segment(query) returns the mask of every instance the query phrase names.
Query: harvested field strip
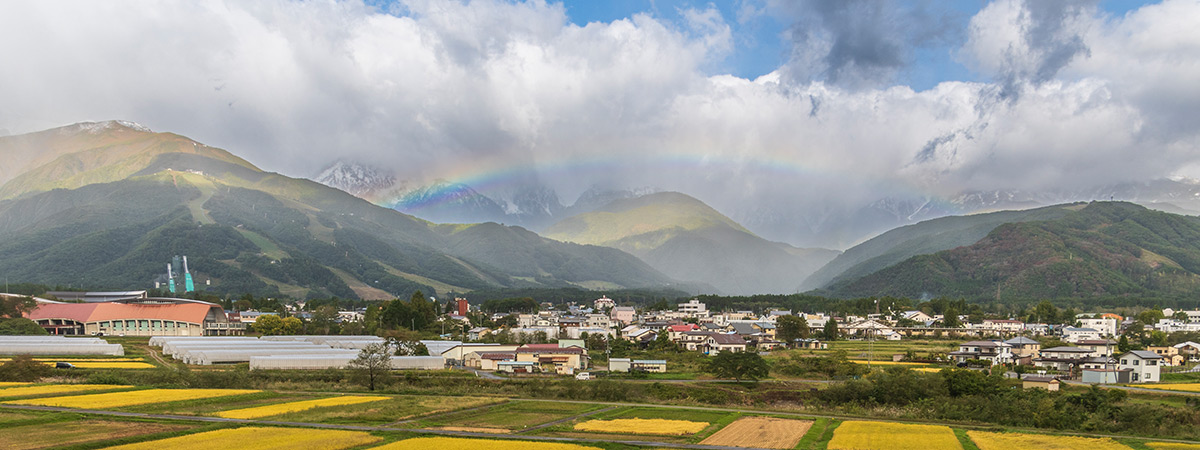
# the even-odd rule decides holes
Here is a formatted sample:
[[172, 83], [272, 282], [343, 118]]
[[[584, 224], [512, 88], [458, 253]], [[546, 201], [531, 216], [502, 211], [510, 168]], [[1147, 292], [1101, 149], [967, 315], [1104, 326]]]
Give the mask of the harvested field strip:
[[116, 422], [96, 420], [79, 421], [9, 427], [0, 429], [0, 447], [9, 450], [28, 450], [63, 446], [122, 438], [132, 436], [187, 429], [189, 426], [138, 422]]
[[296, 449], [319, 450], [339, 450], [378, 442], [382, 439], [364, 432], [354, 431], [287, 428], [246, 427], [233, 429], [224, 429], [158, 440], [118, 446], [108, 448], [112, 450], [203, 450], [211, 449], [236, 450], [275, 450]]
[[1149, 442], [1144, 444], [1150, 448], [1158, 450], [1200, 450], [1200, 444], [1171, 443], [1161, 442]]
[[17, 404], [77, 408], [99, 409], [199, 399], [247, 394], [261, 392], [256, 390], [222, 389], [151, 389], [146, 390], [49, 398], [20, 400], [9, 402]]
[[59, 384], [55, 385], [47, 385], [19, 386], [0, 389], [0, 398], [32, 396], [37, 395], [49, 395], [104, 390], [124, 389], [133, 388], [133, 386], [113, 385], [98, 385], [82, 384], [72, 385]]
[[706, 445], [787, 449], [794, 448], [812, 425], [811, 421], [757, 417], [745, 417], [734, 422], [699, 443]]
[[480, 433], [503, 434], [508, 434], [512, 433], [512, 430], [501, 428], [464, 427], [445, 426], [443, 427], [436, 427], [432, 429], [451, 431], [456, 431]]
[[449, 450], [477, 450], [481, 449], [496, 450], [594, 450], [598, 448], [573, 444], [507, 440], [496, 440], [440, 437], [425, 437], [408, 439], [378, 447], [374, 447], [370, 450], [424, 450], [428, 449]]
[[[869, 363], [872, 365], [876, 365], [907, 366], [927, 366], [930, 365], [926, 363], [908, 362], [880, 361], [870, 361]], [[868, 364], [868, 360], [850, 360], [850, 362], [860, 364]]]
[[982, 450], [1131, 450], [1128, 447], [1108, 438], [1087, 438], [1083, 437], [1014, 433], [1000, 433], [976, 431], [966, 432], [972, 441]]
[[[157, 367], [155, 365], [143, 362], [122, 361], [112, 362], [72, 362], [69, 363], [77, 368], [86, 369], [149, 369]], [[47, 363], [45, 364], [52, 365], [56, 363]]]
[[845, 421], [834, 431], [834, 435], [826, 447], [831, 450], [961, 450], [962, 447], [951, 429], [945, 426], [904, 424], [896, 423], [860, 421]]
[[349, 405], [384, 400], [388, 400], [392, 397], [370, 396], [343, 396], [270, 405], [226, 411], [215, 414], [219, 417], [241, 419], [251, 419], [272, 416], [323, 407]]
[[[359, 405], [325, 407], [289, 413], [273, 417], [273, 420], [300, 422], [375, 425], [390, 424], [413, 417], [456, 409], [474, 407], [502, 401], [498, 399], [474, 397], [397, 396], [384, 401], [372, 402]], [[437, 423], [432, 425], [478, 426], [477, 424], [447, 423]]]
[[1177, 384], [1154, 384], [1132, 385], [1134, 387], [1149, 389], [1181, 391], [1188, 392], [1200, 392], [1200, 383], [1179, 383]]
[[574, 430], [598, 432], [667, 435], [678, 435], [693, 434], [703, 430], [710, 425], [706, 422], [697, 422], [682, 420], [658, 419], [615, 419], [613, 420], [591, 420], [579, 423], [574, 426]]

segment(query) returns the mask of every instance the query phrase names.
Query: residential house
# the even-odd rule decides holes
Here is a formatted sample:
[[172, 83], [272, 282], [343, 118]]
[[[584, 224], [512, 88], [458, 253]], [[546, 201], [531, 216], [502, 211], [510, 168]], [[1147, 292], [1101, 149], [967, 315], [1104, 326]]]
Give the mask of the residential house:
[[632, 307], [613, 307], [610, 313], [611, 319], [623, 325], [627, 325], [633, 322], [636, 310]]
[[1011, 351], [1013, 355], [1014, 359], [1030, 358], [1038, 356], [1040, 349], [1040, 344], [1038, 341], [1023, 336], [1017, 337], [1004, 341], [1012, 347]]
[[959, 344], [959, 351], [950, 352], [948, 355], [958, 363], [963, 363], [969, 360], [982, 360], [990, 362], [992, 364], [1005, 364], [1011, 362], [1013, 358], [1011, 345], [1001, 341], [969, 341]]
[[492, 332], [489, 328], [485, 327], [475, 327], [468, 330], [468, 340], [476, 341], [484, 338]]
[[677, 343], [682, 343], [684, 339], [685, 333], [693, 331], [698, 331], [700, 327], [695, 324], [682, 324], [680, 325], [670, 325], [666, 330], [669, 334], [670, 340]]
[[934, 321], [933, 317], [919, 310], [914, 310], [910, 311], [906, 311], [900, 315], [905, 319], [911, 320], [928, 326], [930, 324]]
[[1023, 389], [1040, 388], [1045, 389], [1048, 391], [1058, 391], [1060, 383], [1057, 377], [1053, 376], [1039, 375], [1027, 375], [1022, 378], [1022, 385]]
[[506, 361], [516, 361], [516, 351], [510, 351], [504, 352], [502, 351], [477, 351], [468, 354], [463, 361], [464, 366], [485, 370], [500, 370], [499, 363]]
[[794, 343], [794, 347], [800, 349], [806, 349], [821, 350], [828, 349], [828, 344], [821, 341], [817, 339], [796, 339]]
[[1068, 327], [1064, 327], [1062, 330], [1063, 341], [1070, 343], [1075, 343], [1082, 340], [1097, 340], [1101, 339], [1100, 331], [1090, 328]]
[[723, 352], [742, 352], [746, 351], [747, 345], [746, 340], [736, 334], [710, 334], [705, 345], [705, 354], [714, 355]]
[[627, 333], [623, 333], [623, 338], [632, 343], [638, 344], [643, 347], [647, 346], [657, 338], [658, 332], [644, 328], [636, 328]]
[[1160, 373], [1162, 356], [1150, 351], [1134, 350], [1120, 356], [1120, 369], [1130, 369], [1133, 371], [1130, 381], [1136, 383], [1140, 383], [1157, 382], [1161, 381]]
[[462, 343], [457, 345], [453, 345], [439, 353], [430, 350], [430, 355], [435, 356], [440, 356], [449, 363], [454, 364], [461, 364], [465, 365], [466, 356], [472, 353], [495, 352], [511, 352], [516, 350], [520, 346], [516, 345], [505, 345], [489, 343]]
[[709, 317], [709, 312], [707, 309], [706, 304], [695, 299], [692, 299], [687, 302], [678, 304], [678, 312], [688, 317]]
[[1146, 350], [1156, 353], [1163, 357], [1162, 365], [1171, 366], [1180, 366], [1186, 361], [1186, 357], [1180, 353], [1180, 349], [1173, 346], [1163, 346], [1165, 347], [1149, 346]]
[[1180, 354], [1185, 356], [1189, 358], [1194, 358], [1200, 355], [1200, 343], [1196, 343], [1191, 341], [1188, 341], [1172, 346], [1178, 349]]
[[1090, 339], [1075, 341], [1075, 347], [1084, 348], [1091, 351], [1090, 357], [1108, 357], [1112, 356], [1117, 347], [1117, 342], [1110, 339], [1098, 339], [1094, 340]]
[[889, 325], [876, 320], [868, 319], [864, 319], [853, 322], [840, 328], [843, 333], [849, 335], [856, 335], [866, 337], [872, 336], [877, 337], [883, 337], [893, 333], [892, 327]]
[[991, 333], [999, 335], [1014, 335], [1020, 333], [1024, 328], [1024, 323], [1018, 320], [1002, 319], [985, 319], [979, 324], [971, 324], [970, 328], [984, 330]]
[[602, 314], [588, 314], [586, 317], [586, 321], [585, 326], [591, 328], [612, 328], [612, 320], [608, 315]]
[[1097, 330], [1102, 337], [1112, 337], [1117, 335], [1118, 320], [1113, 318], [1104, 317], [1100, 318], [1083, 318], [1079, 319], [1080, 325], [1084, 328], [1089, 328]]
[[1070, 371], [1080, 366], [1085, 359], [1089, 358], [1092, 352], [1091, 350], [1077, 347], [1066, 346], [1043, 349], [1041, 350], [1038, 358], [1032, 359], [1035, 366], [1053, 369], [1060, 371]]
[[579, 347], [569, 347], [563, 348], [556, 344], [529, 344], [519, 347], [516, 351], [517, 362], [531, 362], [536, 363], [540, 371], [560, 374], [573, 375], [575, 371], [585, 369], [588, 364], [587, 350]]
[[606, 297], [602, 295], [602, 297], [593, 301], [594, 309], [598, 311], [606, 308], [610, 309], [616, 307], [615, 301]]
[[704, 351], [709, 336], [716, 333], [705, 331], [696, 330], [683, 333], [681, 340], [677, 342], [685, 349], [689, 351]]
[[611, 338], [616, 336], [616, 332], [611, 328], [581, 327], [576, 327], [572, 328], [567, 328], [565, 336], [570, 339], [582, 339], [585, 334], [589, 336], [594, 335], [606, 335]]
[[1133, 371], [1129, 369], [1110, 368], [1096, 369], [1083, 369], [1081, 379], [1084, 383], [1097, 384], [1105, 384], [1128, 383], [1130, 382]]

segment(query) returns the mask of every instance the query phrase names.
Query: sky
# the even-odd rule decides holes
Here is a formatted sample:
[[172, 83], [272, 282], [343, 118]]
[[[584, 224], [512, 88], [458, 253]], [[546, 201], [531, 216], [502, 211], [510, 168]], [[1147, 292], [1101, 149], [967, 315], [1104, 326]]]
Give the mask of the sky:
[[0, 40], [5, 62], [0, 74], [0, 133], [24, 133], [87, 120], [124, 119], [230, 150], [265, 169], [301, 177], [313, 176], [338, 159], [383, 167], [415, 185], [439, 178], [501, 191], [528, 182], [549, 185], [567, 204], [588, 187], [653, 187], [687, 192], [737, 217], [779, 213], [787, 220], [890, 196], [952, 198], [966, 191], [1080, 189], [1110, 183], [1200, 175], [1200, 1], [874, 1], [870, 0], [604, 1], [255, 1], [200, 0], [191, 2], [0, 2]]

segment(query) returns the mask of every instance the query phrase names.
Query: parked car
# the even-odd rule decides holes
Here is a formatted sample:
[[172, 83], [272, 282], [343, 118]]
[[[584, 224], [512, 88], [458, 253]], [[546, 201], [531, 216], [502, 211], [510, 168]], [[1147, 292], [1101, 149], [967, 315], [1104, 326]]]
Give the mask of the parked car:
[[76, 367], [72, 364], [67, 362], [56, 362], [55, 367], [55, 368], [60, 369], [72, 369]]
[[578, 380], [588, 380], [592, 379], [592, 376], [590, 372], [581, 372], [577, 374], [576, 373], [575, 378]]

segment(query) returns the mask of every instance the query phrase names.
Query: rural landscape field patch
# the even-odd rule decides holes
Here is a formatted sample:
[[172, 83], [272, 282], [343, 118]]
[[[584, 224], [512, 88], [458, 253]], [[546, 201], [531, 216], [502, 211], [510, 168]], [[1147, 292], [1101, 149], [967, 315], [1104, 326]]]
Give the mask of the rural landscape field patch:
[[807, 432], [814, 422], [808, 421], [760, 417], [748, 417], [737, 420], [724, 428], [700, 442], [705, 445], [789, 449], [795, 447], [800, 440]]
[[831, 450], [962, 450], [961, 445], [951, 429], [945, 426], [906, 424], [882, 422], [856, 421], [844, 421], [834, 432], [833, 438], [829, 442], [827, 448]]
[[482, 409], [472, 409], [436, 416], [420, 421], [417, 425], [443, 428], [448, 427], [518, 430], [577, 415], [596, 408], [592, 405], [567, 403], [529, 401], [513, 401]]
[[968, 435], [975, 444], [982, 450], [1130, 450], [1130, 448], [1108, 438], [1094, 438], [1017, 433], [1000, 433], [976, 431], [968, 431]]
[[81, 420], [68, 422], [17, 426], [0, 428], [0, 448], [8, 450], [30, 450], [101, 441], [154, 433], [182, 430], [190, 427], [183, 425], [150, 423], [142, 422], [121, 422], [94, 420]]
[[[52, 385], [33, 385], [17, 386], [0, 389], [0, 398], [32, 396], [37, 395], [50, 395], [91, 391], [132, 388], [134, 386], [113, 385], [73, 384], [54, 384]], [[18, 403], [14, 401], [12, 403]]]
[[1150, 448], [1158, 450], [1200, 450], [1200, 444], [1173, 443], [1163, 442], [1149, 442], [1144, 445]]
[[219, 417], [241, 419], [251, 419], [272, 416], [324, 407], [349, 405], [386, 400], [391, 397], [373, 396], [343, 396], [311, 400], [284, 403], [248, 408], [225, 411], [215, 414]]
[[46, 398], [18, 400], [9, 402], [14, 404], [93, 409], [111, 408], [178, 401], [230, 396], [261, 392], [257, 390], [229, 389], [151, 389], [147, 390]]
[[0, 388], [5, 388], [17, 386], [22, 386], [31, 384], [32, 383], [22, 382], [0, 382]]
[[703, 430], [710, 425], [706, 422], [698, 422], [682, 420], [660, 419], [638, 419], [591, 420], [575, 424], [574, 429], [582, 431], [639, 434], [678, 435], [693, 434]]
[[512, 440], [496, 440], [461, 438], [437, 437], [423, 437], [404, 440], [371, 449], [372, 450], [425, 450], [429, 449], [448, 450], [479, 450], [483, 449], [492, 450], [596, 450], [596, 447], [585, 446], [573, 444], [540, 442]]
[[1163, 390], [1168, 390], [1190, 392], [1200, 392], [1200, 383], [1178, 383], [1176, 384], [1140, 384], [1136, 386], [1140, 388]]
[[360, 446], [378, 442], [383, 439], [361, 431], [325, 430], [290, 428], [244, 427], [240, 428], [217, 430], [170, 438], [117, 446], [107, 448], [111, 450], [203, 450], [213, 449], [230, 450], [276, 450], [295, 449], [318, 450], [338, 450]]

